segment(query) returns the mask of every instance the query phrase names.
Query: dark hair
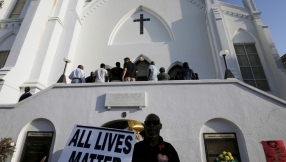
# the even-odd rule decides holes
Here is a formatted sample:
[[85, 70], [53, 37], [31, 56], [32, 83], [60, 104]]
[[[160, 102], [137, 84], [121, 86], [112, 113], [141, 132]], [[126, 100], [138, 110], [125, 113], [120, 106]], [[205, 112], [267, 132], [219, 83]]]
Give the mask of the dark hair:
[[81, 68], [82, 66], [83, 65], [78, 65], [78, 68]]
[[100, 68], [104, 68], [105, 66], [105, 64], [103, 62], [100, 66]]
[[129, 61], [131, 60], [127, 57], [123, 59], [125, 60], [123, 61]]
[[116, 66], [118, 67], [119, 66], [120, 68], [120, 62], [116, 62]]
[[183, 65], [184, 68], [189, 68], [189, 66], [187, 62], [184, 62]]
[[30, 87], [25, 87], [25, 92], [29, 92], [30, 91]]
[[162, 67], [158, 70], [161, 72], [165, 72], [165, 71], [164, 67]]

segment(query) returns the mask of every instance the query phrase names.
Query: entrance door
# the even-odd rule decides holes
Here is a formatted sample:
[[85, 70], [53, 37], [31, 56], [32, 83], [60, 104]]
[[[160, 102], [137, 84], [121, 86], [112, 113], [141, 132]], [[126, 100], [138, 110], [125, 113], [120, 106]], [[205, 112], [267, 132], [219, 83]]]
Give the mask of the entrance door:
[[139, 61], [134, 64], [137, 66], [138, 73], [137, 76], [137, 80], [135, 81], [147, 81], [147, 77], [148, 67], [150, 63], [145, 60], [143, 61]]

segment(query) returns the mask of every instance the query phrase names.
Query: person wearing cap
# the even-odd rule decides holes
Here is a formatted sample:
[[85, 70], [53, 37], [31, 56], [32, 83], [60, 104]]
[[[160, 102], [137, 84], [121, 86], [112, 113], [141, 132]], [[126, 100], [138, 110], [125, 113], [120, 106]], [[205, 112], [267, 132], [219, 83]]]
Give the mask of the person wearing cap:
[[133, 155], [132, 162], [180, 162], [178, 155], [174, 147], [169, 143], [164, 141], [162, 137], [160, 135], [160, 130], [162, 129], [162, 125], [160, 121], [160, 118], [155, 114], [149, 114], [146, 118], [144, 124], [145, 136], [144, 140], [139, 142], [135, 144]]
[[125, 62], [123, 66], [124, 67], [123, 70], [122, 77], [122, 81], [126, 81], [128, 82], [132, 81], [136, 81], [136, 77], [138, 72], [137, 69], [136, 65], [134, 63], [133, 64], [127, 56], [125, 59], [124, 57], [124, 62]]
[[25, 87], [25, 91], [24, 89], [25, 93], [20, 96], [22, 97], [20, 97], [18, 102], [19, 102], [33, 95], [30, 93], [30, 87]]
[[108, 79], [108, 72], [105, 68], [105, 64], [103, 63], [101, 64], [99, 69], [95, 70], [95, 75], [96, 79], [95, 77], [95, 82], [104, 83], [106, 79], [107, 81]]
[[170, 76], [166, 73], [165, 72], [164, 66], [163, 68], [162, 66], [159, 70], [160, 72], [157, 77], [159, 81], [168, 80], [170, 80]]
[[69, 79], [73, 80], [70, 82], [72, 83], [85, 83], [85, 76], [84, 67], [82, 65], [78, 65], [78, 68], [72, 71], [70, 75], [69, 74]]

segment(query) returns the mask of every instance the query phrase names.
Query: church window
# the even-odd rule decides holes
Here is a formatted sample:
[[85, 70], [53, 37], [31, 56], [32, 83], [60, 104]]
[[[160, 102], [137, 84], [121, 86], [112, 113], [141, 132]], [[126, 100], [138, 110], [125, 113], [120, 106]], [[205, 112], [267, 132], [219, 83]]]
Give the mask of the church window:
[[27, 134], [20, 162], [35, 161], [39, 162], [42, 161], [49, 161], [49, 157], [52, 141], [54, 132], [48, 132], [32, 131], [28, 131]]
[[261, 63], [259, 57], [258, 53], [254, 44], [235, 44], [234, 46], [236, 54], [243, 80], [246, 83], [253, 86], [265, 91], [269, 91], [270, 90], [264, 71]]
[[0, 69], [3, 68], [7, 59], [8, 55], [10, 51], [0, 51]]
[[175, 78], [175, 76], [176, 76], [178, 71], [183, 68], [181, 67], [183, 66], [177, 65], [173, 66], [168, 72], [168, 76], [169, 74], [170, 78]]
[[17, 1], [9, 17], [10, 18], [19, 18], [20, 15], [24, 7], [27, 0], [17, 0]]
[[150, 63], [145, 60], [143, 61], [139, 61], [135, 63], [136, 66], [138, 71], [137, 76], [137, 81], [147, 81], [147, 79], [148, 67]]
[[206, 156], [207, 162], [215, 162], [218, 157], [219, 159], [220, 153], [221, 155], [224, 151], [226, 152], [230, 152], [232, 157], [238, 159], [236, 160], [241, 161], [236, 135], [235, 133], [204, 133], [203, 135], [205, 147]]

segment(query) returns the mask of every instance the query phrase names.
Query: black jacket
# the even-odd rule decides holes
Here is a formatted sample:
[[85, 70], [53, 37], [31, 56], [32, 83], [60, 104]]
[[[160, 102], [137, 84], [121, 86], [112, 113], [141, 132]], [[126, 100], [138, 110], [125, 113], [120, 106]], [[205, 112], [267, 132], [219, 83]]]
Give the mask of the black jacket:
[[132, 162], [158, 162], [158, 155], [160, 154], [163, 156], [167, 156], [169, 160], [167, 161], [170, 162], [180, 162], [178, 155], [176, 151], [173, 146], [169, 143], [165, 142], [162, 137], [159, 137], [159, 144], [154, 146], [155, 147], [151, 147], [147, 141], [141, 141], [135, 144], [134, 151], [133, 155]]
[[19, 99], [19, 102], [33, 95], [29, 92], [28, 92], [26, 93], [25, 93], [22, 95], [21, 96]]

